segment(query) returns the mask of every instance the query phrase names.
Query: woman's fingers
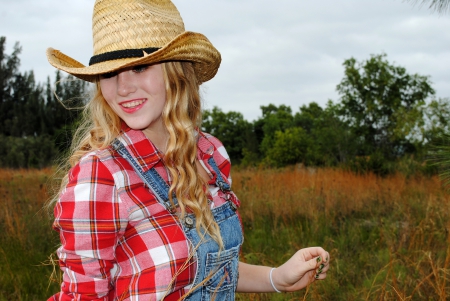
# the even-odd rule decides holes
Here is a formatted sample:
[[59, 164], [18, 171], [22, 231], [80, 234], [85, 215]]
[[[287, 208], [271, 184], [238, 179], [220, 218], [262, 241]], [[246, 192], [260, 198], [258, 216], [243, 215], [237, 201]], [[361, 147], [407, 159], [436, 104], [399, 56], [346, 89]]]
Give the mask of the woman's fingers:
[[324, 280], [326, 277], [326, 273], [319, 273], [321, 274], [316, 274], [315, 276], [315, 280]]
[[309, 248], [301, 249], [308, 252], [314, 257], [320, 257], [320, 262], [324, 262], [329, 261], [329, 253], [321, 247], [313, 247]]
[[329, 263], [329, 255], [327, 254], [326, 260], [322, 261], [318, 267], [315, 271], [316, 272], [315, 277], [316, 280], [322, 280], [326, 278], [326, 273], [328, 270], [330, 266]]
[[273, 274], [277, 287], [283, 288], [283, 290], [289, 291], [293, 291], [301, 289], [305, 287], [315, 280], [321, 280], [326, 278], [326, 274], [329, 268], [330, 257], [329, 253], [320, 247], [310, 247], [299, 250], [286, 262], [281, 266], [274, 270]]
[[299, 250], [296, 254], [297, 258], [301, 261], [309, 262], [313, 259], [317, 262], [312, 261], [310, 262], [315, 264], [315, 265], [319, 265], [323, 263], [327, 264], [330, 260], [330, 258], [329, 253], [322, 248], [320, 247], [308, 247], [310, 248], [306, 248]]
[[300, 250], [300, 252], [306, 252], [304, 259], [305, 258], [314, 257], [305, 262], [305, 266], [307, 266], [308, 271], [304, 271], [308, 273], [311, 271], [314, 273], [312, 277], [316, 280], [322, 280], [326, 278], [326, 273], [330, 267], [329, 263], [330, 261], [330, 257], [329, 253], [322, 248], [318, 247], [311, 247], [313, 248], [308, 248]]
[[329, 267], [330, 266], [326, 264], [322, 264], [316, 269], [316, 273], [326, 273], [328, 271]]

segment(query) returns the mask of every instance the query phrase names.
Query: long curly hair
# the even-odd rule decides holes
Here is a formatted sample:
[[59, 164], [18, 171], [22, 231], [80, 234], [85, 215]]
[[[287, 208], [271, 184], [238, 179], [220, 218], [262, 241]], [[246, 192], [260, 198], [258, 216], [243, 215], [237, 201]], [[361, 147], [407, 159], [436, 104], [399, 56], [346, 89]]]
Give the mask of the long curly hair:
[[[185, 217], [187, 207], [196, 217], [196, 229], [201, 234], [208, 233], [223, 249], [223, 244], [219, 227], [213, 218], [208, 202], [206, 193], [207, 189], [207, 184], [201, 177], [196, 165], [197, 151], [197, 135], [201, 124], [202, 114], [199, 87], [192, 63], [188, 62], [163, 62], [162, 67], [166, 91], [166, 102], [162, 114], [162, 118], [169, 135], [167, 148], [164, 157], [172, 182], [169, 192], [170, 200], [173, 204], [172, 195], [176, 195], [180, 208], [180, 218]], [[77, 164], [83, 156], [89, 152], [109, 147], [112, 141], [120, 134], [121, 120], [107, 103], [102, 94], [98, 80], [95, 89], [90, 101], [86, 105], [81, 115], [81, 121], [74, 134], [71, 147], [68, 156], [63, 160], [60, 169], [64, 174], [58, 191], [54, 196], [51, 203], [55, 203], [61, 192], [68, 183], [68, 170]]]

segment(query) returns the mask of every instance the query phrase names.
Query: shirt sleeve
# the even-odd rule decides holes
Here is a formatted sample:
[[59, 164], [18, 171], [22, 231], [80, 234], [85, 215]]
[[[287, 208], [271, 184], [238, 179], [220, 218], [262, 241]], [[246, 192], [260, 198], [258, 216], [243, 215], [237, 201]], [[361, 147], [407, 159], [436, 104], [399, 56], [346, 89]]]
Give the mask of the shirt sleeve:
[[62, 246], [57, 250], [60, 266], [63, 272], [63, 280], [60, 293], [54, 296], [50, 300], [108, 300], [108, 294], [113, 288], [111, 284], [111, 271], [115, 268], [114, 251], [122, 230], [119, 203], [112, 174], [96, 156], [89, 156], [82, 159], [79, 164], [74, 167], [69, 174], [69, 181], [54, 209], [55, 219], [53, 227], [59, 232]]
[[[208, 134], [206, 137], [214, 146], [215, 150], [212, 155], [213, 155], [214, 160], [218, 166], [222, 176], [226, 178], [231, 186], [232, 182], [231, 173], [231, 161], [227, 152], [224, 146], [220, 140], [213, 136]], [[228, 197], [227, 197], [217, 188], [214, 190], [217, 192], [218, 196], [226, 199], [231, 198], [231, 201], [239, 207], [240, 207], [241, 203], [240, 199], [236, 195], [232, 189]], [[243, 232], [244, 230], [241, 215], [237, 212]]]
[[231, 162], [228, 154], [225, 147], [224, 146], [220, 140], [213, 136], [209, 135], [208, 137], [207, 135], [208, 140], [214, 145], [215, 151], [213, 152], [213, 156], [215, 161], [219, 168], [222, 174], [229, 182], [231, 185], [231, 173], [230, 175], [231, 167]]
[[[225, 147], [220, 140], [213, 136], [207, 133], [203, 133], [203, 137], [210, 143], [214, 146], [214, 151], [211, 153], [222, 175], [228, 182], [231, 186], [232, 182], [231, 171], [231, 161]], [[227, 199], [227, 198], [219, 189], [216, 185], [213, 178], [210, 183], [210, 191], [213, 198], [216, 194], [220, 197]], [[240, 201], [232, 190], [229, 195], [232, 197], [232, 201], [238, 206], [240, 206]], [[211, 189], [211, 186], [216, 187]]]

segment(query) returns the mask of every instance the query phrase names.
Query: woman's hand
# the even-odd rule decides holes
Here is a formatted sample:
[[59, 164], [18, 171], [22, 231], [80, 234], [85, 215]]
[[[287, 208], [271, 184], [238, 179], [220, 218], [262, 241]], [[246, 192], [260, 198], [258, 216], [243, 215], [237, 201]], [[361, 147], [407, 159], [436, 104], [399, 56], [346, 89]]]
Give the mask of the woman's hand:
[[304, 288], [315, 280], [322, 280], [326, 278], [326, 274], [329, 268], [329, 264], [330, 258], [329, 253], [320, 247], [312, 247], [308, 248], [305, 248], [298, 251], [286, 262], [272, 272], [272, 277], [273, 285], [280, 291], [290, 292], [299, 290]]

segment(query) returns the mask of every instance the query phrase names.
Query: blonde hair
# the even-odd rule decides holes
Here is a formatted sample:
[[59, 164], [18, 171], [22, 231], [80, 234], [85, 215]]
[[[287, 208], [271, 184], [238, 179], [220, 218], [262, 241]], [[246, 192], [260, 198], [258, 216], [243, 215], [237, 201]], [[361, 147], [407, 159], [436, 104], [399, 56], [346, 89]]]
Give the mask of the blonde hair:
[[[163, 62], [162, 67], [166, 90], [166, 102], [162, 114], [164, 124], [169, 134], [168, 145], [164, 158], [172, 181], [169, 192], [170, 200], [173, 204], [172, 195], [175, 194], [181, 211], [181, 219], [185, 217], [187, 207], [196, 215], [196, 229], [201, 236], [205, 231], [219, 244], [221, 250], [223, 245], [219, 227], [213, 218], [208, 202], [205, 185], [208, 185], [202, 178], [196, 166], [197, 150], [197, 135], [201, 122], [201, 102], [198, 82], [192, 64], [188, 62]], [[83, 155], [91, 151], [107, 148], [120, 132], [121, 120], [107, 103], [102, 94], [98, 80], [91, 100], [87, 103], [82, 113], [81, 122], [74, 134], [70, 151], [62, 169], [65, 173], [58, 192], [53, 199], [53, 203], [57, 198], [68, 182], [68, 169], [77, 164]]]

